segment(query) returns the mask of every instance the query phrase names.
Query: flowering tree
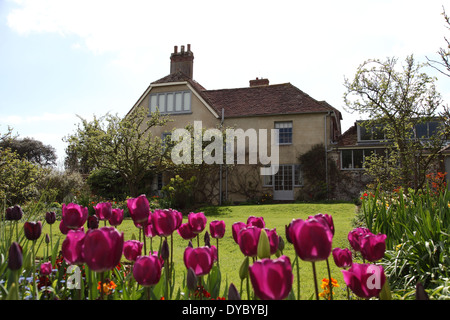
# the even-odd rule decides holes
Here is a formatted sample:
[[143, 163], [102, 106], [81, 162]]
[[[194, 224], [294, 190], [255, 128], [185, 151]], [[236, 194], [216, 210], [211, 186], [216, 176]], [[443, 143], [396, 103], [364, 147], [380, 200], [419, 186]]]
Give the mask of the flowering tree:
[[74, 134], [67, 136], [66, 140], [72, 153], [76, 153], [78, 160], [85, 161], [90, 168], [107, 169], [119, 173], [126, 183], [132, 196], [137, 196], [139, 184], [150, 170], [155, 172], [163, 166], [168, 152], [163, 149], [160, 137], [152, 136], [151, 129], [157, 126], [162, 126], [168, 121], [167, 117], [154, 112], [149, 118], [147, 108], [141, 107], [135, 109], [124, 118], [108, 114], [99, 118], [95, 117], [91, 122], [81, 118], [81, 123]]
[[[363, 114], [369, 118], [361, 124], [368, 130], [378, 129], [380, 135], [380, 139], [386, 143], [387, 151], [385, 156], [375, 155], [366, 158], [365, 164], [370, 176], [376, 178], [387, 177], [377, 182], [382, 184], [386, 182], [394, 183], [398, 186], [411, 187], [417, 190], [423, 186], [426, 174], [449, 135], [449, 113], [435, 87], [435, 79], [420, 70], [425, 66], [415, 62], [413, 55], [406, 57], [404, 65], [398, 67], [396, 58], [389, 58], [385, 61], [375, 60], [369, 60], [360, 65], [353, 80], [345, 79], [345, 86], [347, 90], [344, 97], [348, 111]], [[422, 137], [415, 131], [418, 125], [426, 125], [430, 120], [439, 124], [433, 132], [427, 130], [427, 137]]]

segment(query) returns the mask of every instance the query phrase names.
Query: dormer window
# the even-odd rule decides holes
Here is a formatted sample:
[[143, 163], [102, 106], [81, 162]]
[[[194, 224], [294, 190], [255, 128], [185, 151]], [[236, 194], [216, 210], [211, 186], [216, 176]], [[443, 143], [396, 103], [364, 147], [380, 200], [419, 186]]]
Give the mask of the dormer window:
[[150, 94], [149, 99], [149, 108], [151, 113], [155, 112], [158, 109], [161, 114], [168, 114], [191, 113], [191, 91], [177, 91], [175, 92], [169, 92]]

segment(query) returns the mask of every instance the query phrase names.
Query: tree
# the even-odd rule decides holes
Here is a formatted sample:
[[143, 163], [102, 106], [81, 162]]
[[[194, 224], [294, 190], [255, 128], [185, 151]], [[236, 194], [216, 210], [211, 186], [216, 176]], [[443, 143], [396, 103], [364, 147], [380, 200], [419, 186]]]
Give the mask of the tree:
[[99, 118], [95, 117], [91, 122], [81, 118], [81, 123], [75, 133], [65, 138], [68, 143], [71, 156], [75, 154], [78, 160], [82, 159], [87, 167], [98, 169], [107, 169], [119, 173], [127, 185], [131, 196], [137, 196], [139, 185], [149, 171], [157, 172], [162, 170], [166, 164], [167, 154], [162, 145], [160, 137], [153, 136], [151, 131], [153, 127], [165, 125], [168, 120], [167, 116], [162, 116], [158, 113], [153, 113], [149, 117], [147, 108], [141, 106], [131, 111], [124, 119], [116, 115], [107, 114]]
[[[360, 65], [353, 80], [345, 79], [345, 86], [347, 90], [344, 95], [345, 104], [348, 111], [366, 115], [368, 119], [362, 125], [367, 129], [378, 128], [384, 136], [384, 141], [388, 147], [386, 156], [374, 155], [366, 160], [370, 169], [370, 158], [377, 159], [376, 165], [397, 163], [395, 168], [389, 167], [390, 171], [387, 178], [398, 182], [398, 186], [411, 187], [417, 190], [423, 186], [426, 173], [436, 158], [445, 141], [449, 135], [448, 116], [448, 111], [444, 105], [440, 95], [436, 90], [434, 83], [436, 79], [429, 76], [421, 71], [424, 65], [415, 62], [413, 55], [406, 57], [405, 64], [398, 68], [397, 58], [389, 58], [385, 61], [375, 60], [369, 60]], [[426, 139], [422, 139], [414, 134], [416, 126], [431, 121], [436, 121], [441, 124], [436, 131]], [[377, 174], [372, 172], [376, 179]], [[394, 156], [396, 161], [391, 161]], [[390, 160], [385, 159], [390, 156]]]
[[45, 145], [40, 141], [28, 137], [20, 139], [16, 137], [10, 137], [7, 139], [3, 139], [0, 143], [0, 147], [4, 149], [8, 148], [12, 151], [18, 153], [16, 154], [22, 157], [31, 162], [41, 166], [52, 166], [56, 165], [56, 160], [57, 158], [55, 149], [49, 145]]
[[[443, 74], [450, 77], [450, 40], [448, 40], [445, 36], [444, 39], [446, 43], [446, 47], [444, 48], [441, 47], [438, 52], [437, 52], [440, 57], [440, 61], [433, 60], [427, 58], [430, 63], [430, 67], [431, 66], [436, 69]], [[450, 29], [450, 18], [446, 13], [444, 8], [444, 10], [442, 14], [446, 23], [446, 27], [449, 31]], [[443, 68], [444, 70], [441, 69]]]

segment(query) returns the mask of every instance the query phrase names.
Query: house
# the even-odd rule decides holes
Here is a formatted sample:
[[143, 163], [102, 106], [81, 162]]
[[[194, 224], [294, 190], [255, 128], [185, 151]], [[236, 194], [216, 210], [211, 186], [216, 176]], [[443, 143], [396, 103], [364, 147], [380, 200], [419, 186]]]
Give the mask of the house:
[[[386, 148], [389, 143], [380, 127], [374, 126], [369, 129], [362, 125], [365, 120], [359, 120], [339, 137], [333, 146], [333, 150], [330, 152], [331, 158], [336, 164], [341, 173], [339, 181], [332, 181], [336, 185], [335, 192], [332, 196], [339, 199], [348, 200], [356, 198], [366, 185], [372, 182], [370, 178], [365, 173], [364, 164], [365, 158], [373, 154], [385, 155]], [[439, 121], [435, 120], [417, 123], [414, 127], [411, 133], [413, 137], [422, 140], [427, 140], [435, 133], [439, 125]], [[448, 141], [443, 141], [443, 147], [439, 152], [436, 162], [432, 168], [437, 171], [450, 173], [450, 145]], [[448, 186], [450, 187], [450, 174], [446, 176]]]
[[[254, 170], [255, 165], [248, 163], [234, 165], [232, 170], [226, 166], [205, 178], [214, 181], [215, 193], [214, 197], [219, 204], [224, 201], [233, 202], [245, 201], [252, 197], [256, 197], [267, 193], [272, 195], [274, 200], [295, 200], [304, 184], [301, 167], [298, 160], [299, 155], [308, 151], [314, 145], [323, 144], [326, 149], [336, 142], [341, 133], [340, 122], [342, 118], [341, 113], [326, 102], [314, 99], [290, 83], [270, 84], [268, 79], [257, 78], [250, 80], [248, 87], [209, 90], [194, 80], [193, 73], [194, 55], [189, 44], [187, 46], [175, 47], [170, 57], [170, 73], [166, 76], [150, 83], [133, 107], [144, 106], [148, 108], [149, 115], [157, 110], [162, 114], [169, 114], [172, 121], [161, 128], [153, 128], [153, 134], [163, 137], [169, 134], [176, 128], [181, 128], [200, 122], [203, 128], [212, 128], [225, 127], [241, 129], [245, 132], [275, 129], [278, 134], [277, 146], [279, 154], [279, 165], [272, 175], [261, 175], [259, 170]], [[251, 156], [252, 150], [258, 150], [261, 139], [254, 145], [247, 144], [245, 150], [247, 158]], [[160, 177], [158, 185], [168, 177]]]

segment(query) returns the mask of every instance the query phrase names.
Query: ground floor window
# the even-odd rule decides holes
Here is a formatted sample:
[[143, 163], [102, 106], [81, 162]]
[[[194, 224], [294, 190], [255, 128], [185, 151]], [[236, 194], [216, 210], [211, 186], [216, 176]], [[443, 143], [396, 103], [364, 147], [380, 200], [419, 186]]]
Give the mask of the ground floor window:
[[263, 187], [275, 187], [278, 189], [286, 189], [286, 188], [290, 189], [294, 186], [303, 186], [303, 175], [300, 164], [290, 164], [286, 165], [279, 165], [277, 173], [272, 175], [267, 175], [263, 176]]

